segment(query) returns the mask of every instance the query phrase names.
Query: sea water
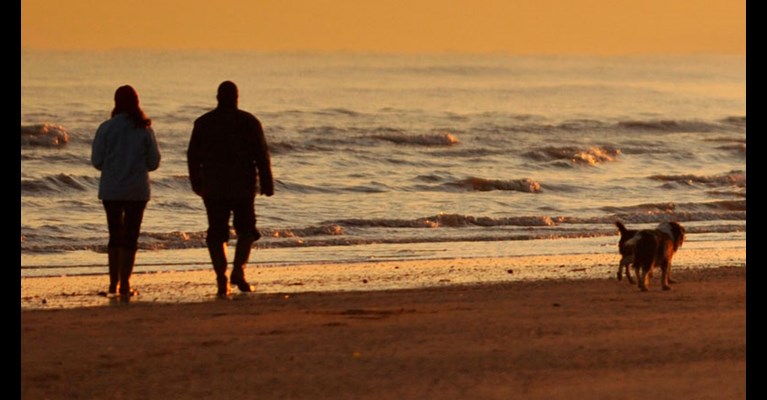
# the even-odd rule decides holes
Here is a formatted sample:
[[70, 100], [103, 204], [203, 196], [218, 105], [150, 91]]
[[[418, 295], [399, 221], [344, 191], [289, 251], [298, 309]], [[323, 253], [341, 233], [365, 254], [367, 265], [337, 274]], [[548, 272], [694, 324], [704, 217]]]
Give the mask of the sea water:
[[650, 228], [663, 221], [680, 221], [688, 231], [688, 241], [719, 243], [746, 242], [746, 57], [713, 55], [596, 57], [572, 56], [317, 54], [226, 52], [173, 52], [117, 50], [102, 52], [55, 52], [21, 51], [21, 276], [105, 273], [107, 233], [104, 210], [97, 196], [99, 172], [90, 165], [90, 147], [97, 126], [110, 116], [115, 88], [128, 83], [138, 90], [143, 110], [152, 120], [162, 154], [161, 168], [151, 173], [152, 195], [143, 220], [137, 271], [210, 268], [205, 249], [206, 216], [202, 200], [192, 192], [187, 176], [186, 151], [194, 119], [216, 106], [216, 87], [224, 80], [233, 80], [240, 88], [240, 106], [261, 120], [271, 149], [276, 195], [256, 198], [258, 227], [263, 235], [251, 257], [252, 265], [404, 259], [480, 257], [617, 251], [616, 219], [633, 228]]

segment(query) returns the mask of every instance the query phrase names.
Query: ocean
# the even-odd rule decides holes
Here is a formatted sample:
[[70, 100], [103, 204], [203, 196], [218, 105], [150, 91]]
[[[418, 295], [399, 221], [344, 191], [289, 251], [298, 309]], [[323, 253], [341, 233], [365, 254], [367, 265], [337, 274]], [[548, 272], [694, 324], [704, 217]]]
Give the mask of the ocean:
[[162, 154], [160, 169], [151, 173], [152, 195], [143, 221], [136, 272], [210, 268], [205, 247], [206, 218], [202, 201], [190, 190], [185, 155], [194, 118], [215, 107], [218, 83], [232, 79], [240, 88], [240, 107], [256, 115], [262, 123], [271, 149], [276, 195], [256, 198], [258, 226], [263, 236], [251, 256], [251, 267], [313, 263], [617, 252], [616, 219], [633, 228], [650, 228], [663, 221], [680, 221], [688, 231], [687, 241], [715, 246], [746, 242], [746, 57], [709, 55], [596, 57], [578, 56], [313, 54], [181, 51], [177, 52], [114, 50], [102, 52], [59, 52], [21, 51], [21, 276], [106, 274], [106, 219], [97, 194], [99, 174], [90, 164], [90, 145], [98, 125], [110, 116], [115, 88], [128, 83], [138, 90], [143, 110], [152, 120]]

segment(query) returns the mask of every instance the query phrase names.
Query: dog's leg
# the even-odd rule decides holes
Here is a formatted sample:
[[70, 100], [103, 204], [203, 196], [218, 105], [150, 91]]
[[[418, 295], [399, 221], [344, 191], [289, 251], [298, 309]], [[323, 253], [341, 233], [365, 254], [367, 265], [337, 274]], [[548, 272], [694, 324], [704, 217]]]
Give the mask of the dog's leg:
[[617, 280], [621, 281], [624, 274], [625, 274], [630, 284], [635, 284], [634, 280], [631, 273], [631, 269], [633, 265], [633, 257], [625, 256], [621, 258], [617, 275]]
[[653, 266], [652, 264], [648, 266], [643, 266], [642, 271], [642, 275], [641, 279], [639, 283], [639, 287], [641, 291], [648, 291], [649, 283], [650, 276], [652, 275]]
[[622, 257], [619, 263], [619, 268], [617, 274], [617, 281], [621, 281], [623, 277], [624, 271], [626, 272], [627, 276], [630, 275], [628, 271], [628, 265], [627, 265], [625, 257]]
[[663, 290], [670, 290], [672, 289], [670, 285], [670, 266], [671, 268], [670, 262], [666, 261], [661, 265], [662, 275], [662, 286]]
[[630, 268], [633, 267], [633, 263], [627, 263], [625, 270], [626, 276], [630, 284], [634, 284], [636, 283], [633, 278], [631, 274]]
[[637, 284], [638, 288], [642, 291], [647, 291], [647, 280], [648, 278], [645, 269], [640, 266], [634, 266], [637, 278]]
[[671, 278], [671, 262], [669, 261], [667, 269], [668, 270], [667, 275], [667, 280], [669, 284], [676, 284], [677, 282], [677, 281]]
[[621, 262], [619, 264], [619, 268], [617, 272], [617, 280], [620, 281], [622, 280], [623, 272], [624, 265], [622, 259]]
[[637, 286], [641, 289], [641, 282], [640, 284], [641, 279], [641, 275], [640, 268], [635, 265], [632, 265], [633, 268], [636, 276], [637, 281], [636, 282]]

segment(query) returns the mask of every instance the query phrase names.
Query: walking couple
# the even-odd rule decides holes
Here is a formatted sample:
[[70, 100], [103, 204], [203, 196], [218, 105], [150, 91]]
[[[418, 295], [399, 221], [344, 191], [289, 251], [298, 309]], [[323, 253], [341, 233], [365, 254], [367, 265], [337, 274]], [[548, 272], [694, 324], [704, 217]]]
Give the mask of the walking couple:
[[[255, 198], [257, 193], [272, 197], [274, 188], [269, 150], [260, 121], [254, 116], [238, 107], [238, 88], [232, 81], [225, 81], [219, 85], [217, 94], [218, 106], [195, 120], [187, 152], [188, 171], [193, 191], [203, 199], [208, 221], [206, 242], [217, 280], [217, 295], [225, 297], [230, 293], [230, 284], [243, 292], [251, 292], [255, 288], [246, 281], [244, 270], [249, 258], [252, 245], [260, 236], [256, 227]], [[99, 194], [106, 212], [109, 233], [108, 258], [110, 282], [107, 295], [128, 299], [138, 293], [130, 287], [130, 279], [133, 269], [143, 214], [150, 195], [149, 172], [159, 168], [161, 156], [151, 121], [140, 108], [138, 94], [131, 86], [125, 85], [116, 90], [111, 118], [100, 125], [93, 140], [91, 161], [94, 167], [101, 171]], [[229, 221], [232, 216], [237, 239], [231, 274], [226, 276], [228, 264], [226, 248], [229, 238]]]

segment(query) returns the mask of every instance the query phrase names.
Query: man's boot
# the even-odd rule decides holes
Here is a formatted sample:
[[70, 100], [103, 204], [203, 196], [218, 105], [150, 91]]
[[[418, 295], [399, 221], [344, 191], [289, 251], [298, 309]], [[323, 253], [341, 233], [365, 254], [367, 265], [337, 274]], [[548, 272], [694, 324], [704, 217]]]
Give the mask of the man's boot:
[[119, 266], [120, 258], [120, 247], [108, 246], [108, 259], [109, 277], [110, 281], [107, 296], [116, 296], [120, 277], [120, 264]]
[[134, 266], [136, 253], [137, 249], [129, 249], [121, 248], [119, 252], [119, 293], [122, 298], [126, 299], [132, 296], [138, 295], [137, 291], [131, 289], [130, 280]]
[[244, 271], [250, 255], [252, 245], [255, 239], [251, 237], [239, 237], [237, 242], [230, 281], [232, 285], [236, 285], [241, 292], [251, 292], [255, 291], [255, 287], [249, 284], [246, 280]]
[[228, 280], [226, 276], [227, 264], [226, 243], [217, 243], [219, 244], [208, 243], [207, 246], [216, 276], [217, 286], [217, 296], [224, 297], [230, 294], [230, 289]]

